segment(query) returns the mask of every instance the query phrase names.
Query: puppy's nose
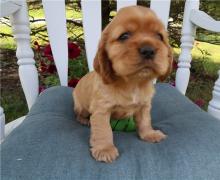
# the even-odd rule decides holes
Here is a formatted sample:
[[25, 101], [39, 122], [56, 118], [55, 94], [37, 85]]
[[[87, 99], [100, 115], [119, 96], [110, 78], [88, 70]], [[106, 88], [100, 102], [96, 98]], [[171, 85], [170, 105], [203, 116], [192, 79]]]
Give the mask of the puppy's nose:
[[140, 48], [139, 51], [139, 52], [142, 57], [142, 58], [147, 59], [153, 59], [155, 55], [155, 49], [152, 47], [148, 46], [144, 46]]

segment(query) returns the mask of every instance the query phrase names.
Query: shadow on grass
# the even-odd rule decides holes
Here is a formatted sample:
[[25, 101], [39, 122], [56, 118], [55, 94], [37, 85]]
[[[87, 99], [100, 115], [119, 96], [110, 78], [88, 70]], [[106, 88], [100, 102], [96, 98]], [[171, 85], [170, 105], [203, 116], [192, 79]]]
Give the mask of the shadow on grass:
[[207, 111], [208, 104], [209, 102], [212, 98], [212, 93], [215, 81], [217, 80], [218, 76], [218, 70], [220, 70], [220, 63], [214, 62], [211, 59], [208, 58], [204, 59], [197, 59], [192, 61], [191, 66], [192, 66], [190, 70], [191, 74], [189, 83], [186, 95], [188, 97], [194, 102], [198, 100], [200, 100], [204, 101], [204, 104], [200, 107], [206, 111]]
[[8, 123], [14, 120], [27, 114], [28, 112], [27, 104], [22, 90], [21, 88], [17, 88], [15, 91], [11, 91], [3, 90], [1, 93], [1, 106], [3, 107], [5, 115], [6, 121], [6, 123]]

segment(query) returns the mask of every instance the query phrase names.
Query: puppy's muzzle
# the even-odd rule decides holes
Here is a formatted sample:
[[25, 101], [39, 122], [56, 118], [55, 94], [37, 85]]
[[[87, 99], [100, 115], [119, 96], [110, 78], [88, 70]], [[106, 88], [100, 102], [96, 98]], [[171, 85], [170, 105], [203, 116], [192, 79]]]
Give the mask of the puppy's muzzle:
[[139, 52], [141, 56], [144, 60], [151, 60], [149, 59], [153, 60], [154, 57], [156, 52], [155, 50], [156, 49], [150, 46], [144, 46], [140, 48], [139, 47]]

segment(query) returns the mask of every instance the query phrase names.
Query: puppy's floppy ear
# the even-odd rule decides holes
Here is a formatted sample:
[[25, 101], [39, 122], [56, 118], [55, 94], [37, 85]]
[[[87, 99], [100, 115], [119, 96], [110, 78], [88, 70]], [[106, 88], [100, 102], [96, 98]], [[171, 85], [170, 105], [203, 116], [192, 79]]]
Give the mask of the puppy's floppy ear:
[[166, 38], [164, 41], [166, 45], [168, 50], [168, 54], [167, 58], [169, 65], [165, 74], [159, 77], [160, 82], [161, 81], [164, 81], [169, 75], [172, 71], [173, 63], [173, 51], [170, 45], [169, 46], [169, 41], [167, 37]]
[[114, 81], [116, 77], [114, 73], [114, 71], [112, 67], [112, 63], [108, 56], [108, 54], [105, 47], [107, 35], [104, 33], [103, 32], [101, 39], [99, 43], [98, 50], [95, 57], [94, 62], [94, 68], [97, 73], [101, 76], [103, 81], [105, 84], [109, 84], [113, 82]]

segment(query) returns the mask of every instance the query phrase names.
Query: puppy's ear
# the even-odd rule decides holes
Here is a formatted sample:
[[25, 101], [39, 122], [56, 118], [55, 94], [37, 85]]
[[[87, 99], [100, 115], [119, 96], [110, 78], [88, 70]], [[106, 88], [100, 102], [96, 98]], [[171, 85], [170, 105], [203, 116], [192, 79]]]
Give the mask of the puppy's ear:
[[170, 45], [169, 44], [168, 38], [166, 38], [165, 43], [168, 49], [168, 55], [167, 59], [169, 64], [167, 69], [166, 73], [158, 78], [160, 81], [164, 81], [169, 75], [172, 71], [173, 63], [173, 51]]
[[94, 62], [94, 68], [97, 73], [101, 76], [103, 81], [105, 84], [109, 84], [113, 82], [115, 80], [116, 76], [115, 77], [114, 71], [112, 67], [112, 63], [108, 56], [105, 45], [106, 43], [106, 37], [107, 35], [103, 33], [101, 39], [99, 43], [98, 50], [95, 57]]

